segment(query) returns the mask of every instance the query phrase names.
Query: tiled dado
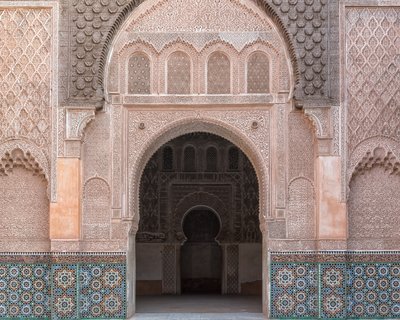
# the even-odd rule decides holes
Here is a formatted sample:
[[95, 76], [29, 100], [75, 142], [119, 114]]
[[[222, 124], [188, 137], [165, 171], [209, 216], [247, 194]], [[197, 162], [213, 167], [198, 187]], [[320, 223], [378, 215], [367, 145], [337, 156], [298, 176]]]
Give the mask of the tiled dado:
[[271, 267], [270, 271], [271, 287], [271, 318], [280, 319], [309, 318], [332, 319], [400, 319], [400, 252], [325, 252], [323, 253], [271, 253]]
[[122, 254], [56, 254], [52, 253], [44, 254], [22, 254], [9, 253], [0, 255], [0, 318], [23, 319], [27, 318], [40, 319], [117, 319], [126, 317], [126, 256]]

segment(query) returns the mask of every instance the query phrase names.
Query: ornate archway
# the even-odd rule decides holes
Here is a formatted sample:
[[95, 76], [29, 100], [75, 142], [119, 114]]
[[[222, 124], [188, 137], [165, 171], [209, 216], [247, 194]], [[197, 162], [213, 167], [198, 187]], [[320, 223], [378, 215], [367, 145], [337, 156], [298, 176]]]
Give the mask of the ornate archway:
[[[138, 230], [140, 194], [139, 181], [145, 167], [151, 156], [165, 143], [181, 135], [196, 132], [212, 133], [228, 140], [241, 149], [253, 165], [258, 180], [260, 196], [259, 213], [260, 228], [266, 242], [266, 219], [276, 219], [277, 213], [272, 208], [272, 203], [284, 198], [285, 178], [281, 170], [278, 177], [271, 174], [272, 163], [278, 160], [271, 154], [274, 147], [284, 157], [284, 144], [271, 146], [276, 139], [274, 119], [279, 116], [284, 120], [291, 104], [296, 77], [291, 59], [292, 55], [287, 38], [280, 25], [255, 3], [247, 0], [236, 0], [185, 2], [176, 0], [142, 2], [131, 14], [115, 33], [105, 68], [106, 109], [110, 110], [113, 132], [112, 200], [113, 216], [120, 219], [121, 228], [130, 234], [130, 252], [132, 264], [128, 266], [128, 273], [134, 273], [134, 236]], [[263, 276], [264, 312], [267, 312], [267, 287], [266, 246], [263, 252]], [[130, 279], [127, 301], [134, 301], [134, 279]], [[271, 189], [271, 180], [280, 185], [278, 192]], [[127, 309], [132, 313], [134, 304]]]

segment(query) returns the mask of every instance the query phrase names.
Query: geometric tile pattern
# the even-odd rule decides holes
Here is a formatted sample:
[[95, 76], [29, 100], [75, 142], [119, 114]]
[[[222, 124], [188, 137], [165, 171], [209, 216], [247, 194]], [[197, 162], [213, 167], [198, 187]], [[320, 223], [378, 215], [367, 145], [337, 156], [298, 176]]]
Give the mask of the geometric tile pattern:
[[318, 317], [318, 292], [317, 265], [305, 263], [290, 263], [288, 264], [273, 264], [271, 267], [271, 281], [272, 285], [271, 292], [271, 314], [272, 318], [314, 318]]
[[120, 265], [104, 264], [100, 265], [96, 264], [89, 264], [81, 266], [80, 271], [79, 288], [80, 286], [80, 314], [82, 318], [89, 319], [125, 318], [125, 297], [126, 293], [125, 288], [125, 265]]
[[51, 254], [37, 257], [33, 255], [27, 256], [0, 255], [0, 319], [17, 319], [126, 319], [126, 267], [124, 257], [118, 256], [110, 256], [88, 255], [82, 256], [76, 255], [56, 257]]
[[[400, 319], [400, 262], [393, 262], [393, 255], [385, 253], [380, 257], [391, 262], [379, 262], [379, 255], [366, 253], [342, 253], [332, 254], [328, 256], [304, 256], [302, 260], [300, 255], [296, 254], [280, 256], [277, 260], [283, 257], [280, 262], [272, 260], [270, 277], [271, 285], [271, 318], [286, 319], [308, 318], [317, 319]], [[374, 262], [365, 262], [369, 258]], [[288, 262], [291, 258], [296, 262]], [[362, 260], [362, 262], [353, 261], [358, 259]]]
[[53, 277], [52, 286], [52, 318], [57, 319], [78, 319], [78, 303], [77, 299], [78, 295], [77, 277], [78, 273], [78, 265], [58, 264], [52, 266], [52, 279]]
[[32, 317], [36, 319], [50, 319], [49, 270], [48, 265], [42, 264], [0, 264], [0, 318], [14, 318], [18, 319]]
[[350, 264], [348, 270], [349, 274], [348, 285], [348, 318], [370, 318], [377, 319], [400, 318], [400, 264], [386, 264], [382, 263], [374, 264], [363, 264]]
[[346, 318], [346, 285], [347, 269], [345, 263], [330, 263], [321, 265], [320, 268], [319, 280], [321, 285], [320, 299], [321, 303], [321, 317], [325, 319], [332, 318]]

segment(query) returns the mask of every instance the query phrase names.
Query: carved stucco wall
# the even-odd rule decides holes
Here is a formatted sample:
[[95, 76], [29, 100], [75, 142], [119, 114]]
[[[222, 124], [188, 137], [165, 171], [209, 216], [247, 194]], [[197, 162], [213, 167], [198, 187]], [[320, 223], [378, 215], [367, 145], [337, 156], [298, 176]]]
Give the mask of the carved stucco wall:
[[47, 196], [47, 183], [43, 175], [36, 175], [29, 167], [23, 166], [16, 166], [4, 176], [0, 176], [0, 251], [20, 251], [25, 252], [34, 251], [48, 251], [50, 246], [49, 243], [49, 200]]
[[351, 248], [395, 249], [397, 231], [392, 228], [398, 224], [397, 214], [400, 202], [398, 193], [400, 182], [400, 178], [396, 173], [400, 147], [400, 60], [399, 31], [400, 7], [388, 6], [382, 7], [346, 7], [344, 11], [345, 31], [345, 52], [346, 56], [345, 71], [345, 93], [347, 100], [347, 148], [348, 152], [347, 169], [347, 181], [350, 188], [348, 196], [349, 235]]
[[55, 62], [57, 55], [57, 26], [54, 17], [57, 13], [57, 7], [54, 2], [38, 3], [36, 7], [28, 6], [26, 2], [20, 3], [5, 1], [0, 9], [0, 143], [1, 156], [18, 148], [30, 153], [39, 163], [51, 185], [52, 197], [54, 199], [55, 181], [52, 177], [55, 173], [54, 145], [52, 143], [53, 128], [56, 122], [54, 109], [57, 99], [57, 95], [53, 88], [57, 85]]
[[[73, 1], [61, 0], [61, 18], [60, 49], [65, 56], [72, 56], [71, 62], [67, 64], [63, 62], [62, 80], [60, 84], [63, 100], [72, 100], [90, 103], [101, 100], [101, 94], [103, 90], [103, 80], [107, 55], [119, 28], [130, 14], [139, 6], [147, 5], [148, 1], [138, 0], [82, 1]], [[267, 13], [276, 24], [286, 40], [290, 42], [291, 56], [299, 76], [298, 98], [315, 98], [321, 100], [328, 98], [338, 99], [338, 14], [338, 1], [316, 0], [285, 1], [277, 0], [270, 1], [259, 0], [255, 2], [259, 8]], [[175, 8], [167, 7], [163, 10], [163, 20], [169, 14], [174, 22], [194, 11], [183, 11], [184, 7], [190, 5], [189, 1], [178, 4], [184, 14], [174, 17], [171, 13]], [[224, 18], [220, 21], [240, 21], [227, 7], [220, 10], [212, 10]]]
[[55, 166], [54, 147], [52, 143], [53, 129], [56, 123], [53, 110], [56, 105], [57, 95], [53, 87], [57, 85], [55, 59], [57, 55], [57, 26], [56, 22], [57, 6], [55, 2], [38, 2], [33, 5], [26, 2], [2, 1], [0, 9], [0, 169], [0, 251], [49, 251], [49, 208], [50, 198], [55, 192]]
[[83, 191], [82, 225], [82, 240], [97, 239], [106, 240], [110, 238], [110, 227], [111, 215], [110, 200], [111, 198], [108, 184], [103, 180], [99, 178], [92, 178], [85, 183]]
[[396, 249], [400, 238], [398, 231], [398, 227], [400, 223], [400, 217], [398, 213], [400, 200], [400, 176], [397, 174], [391, 174], [390, 171], [380, 166], [374, 166], [373, 168], [354, 177], [350, 185], [350, 196], [348, 204], [349, 216], [349, 237], [350, 241], [358, 240], [358, 242], [352, 245], [353, 248], [364, 249]]
[[316, 235], [316, 218], [315, 213], [316, 207], [314, 185], [315, 138], [311, 124], [302, 112], [291, 112], [288, 119], [289, 139], [289, 156], [288, 174], [289, 178], [288, 197], [287, 230], [288, 238], [293, 239], [314, 239]]
[[109, 112], [101, 112], [96, 115], [95, 119], [90, 122], [86, 128], [82, 146], [83, 177], [84, 182], [93, 177], [100, 177], [108, 181], [109, 181], [111, 162], [111, 150], [110, 127], [110, 116]]
[[[291, 94], [294, 79], [289, 51], [283, 38], [276, 29], [268, 16], [250, 1], [227, 0], [221, 1], [183, 2], [179, 0], [163, 0], [144, 3], [134, 11], [118, 32], [113, 45], [113, 51], [105, 68], [107, 81], [106, 87], [107, 99], [112, 99], [107, 94], [120, 95], [125, 103], [154, 103], [158, 100], [129, 95], [129, 88], [132, 75], [130, 58], [138, 54], [147, 56], [150, 72], [150, 83], [145, 91], [155, 95], [163, 95], [167, 93], [192, 94], [241, 94], [252, 93], [247, 88], [247, 70], [254, 62], [250, 59], [253, 52], [258, 50], [267, 57], [268, 62], [260, 65], [266, 68], [262, 72], [266, 74], [269, 87], [263, 94], [272, 93], [263, 100], [259, 97], [246, 97], [246, 100], [269, 101], [278, 99], [277, 93]], [[159, 97], [158, 103], [177, 103], [166, 97]], [[197, 100], [208, 100], [200, 96]], [[239, 15], [240, 19], [231, 19]], [[254, 76], [249, 82], [255, 81]], [[167, 16], [164, 11], [170, 12]]]
[[[208, 132], [221, 136], [237, 145], [249, 158], [256, 170], [261, 191], [260, 208], [260, 220], [264, 219], [271, 214], [269, 207], [269, 159], [270, 153], [268, 144], [270, 133], [270, 114], [268, 110], [260, 111], [254, 112], [230, 111], [228, 116], [224, 111], [163, 111], [163, 118], [158, 118], [156, 111], [130, 111], [128, 121], [128, 161], [131, 165], [129, 169], [129, 197], [130, 203], [128, 215], [137, 218], [138, 206], [137, 202], [139, 189], [137, 181], [149, 158], [161, 145], [174, 138], [190, 132]], [[141, 123], [148, 127], [140, 128]], [[258, 127], [252, 127], [256, 123]]]
[[348, 146], [350, 154], [364, 141], [373, 137], [384, 137], [391, 138], [400, 142], [400, 61], [399, 30], [400, 8], [389, 7], [383, 8], [350, 8], [346, 10], [346, 50], [347, 54], [346, 65], [346, 76], [348, 107], [347, 125], [348, 129]]

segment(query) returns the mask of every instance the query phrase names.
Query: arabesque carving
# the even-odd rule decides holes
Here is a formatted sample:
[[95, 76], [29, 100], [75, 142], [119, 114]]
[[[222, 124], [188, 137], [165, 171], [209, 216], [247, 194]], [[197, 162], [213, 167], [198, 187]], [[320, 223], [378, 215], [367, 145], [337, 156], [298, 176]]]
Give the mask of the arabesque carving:
[[19, 138], [29, 140], [39, 148], [47, 149], [46, 154], [50, 156], [52, 111], [51, 100], [51, 89], [52, 29], [52, 11], [47, 8], [28, 9], [20, 8], [8, 8], [0, 12], [0, 32], [1, 36], [0, 49], [0, 141]]
[[[137, 181], [150, 157], [161, 145], [174, 138], [190, 132], [207, 132], [219, 135], [231, 141], [243, 150], [249, 158], [257, 172], [257, 176], [260, 188], [260, 223], [263, 224], [266, 217], [270, 215], [269, 204], [269, 169], [270, 153], [269, 149], [270, 133], [270, 118], [269, 111], [232, 111], [228, 113], [221, 111], [165, 111], [162, 118], [156, 117], [155, 111], [135, 111], [129, 112], [128, 129], [128, 160], [131, 165], [129, 172], [129, 217], [138, 217], [138, 186]], [[145, 125], [145, 129], [140, 129], [141, 122]]]
[[346, 61], [346, 94], [348, 102], [347, 130], [348, 134], [347, 140], [349, 153], [353, 152], [361, 142], [373, 137], [391, 138], [400, 142], [400, 69], [398, 36], [399, 30], [398, 22], [400, 18], [400, 7], [361, 7], [346, 9], [346, 51], [348, 55]]
[[66, 107], [66, 140], [80, 140], [83, 138], [84, 130], [90, 121], [92, 121], [95, 117], [95, 107], [87, 108], [82, 108]]
[[[189, 55], [192, 64], [191, 69], [191, 77], [186, 83], [193, 82], [193, 90], [179, 90], [184, 94], [195, 94], [218, 93], [247, 94], [247, 70], [246, 65], [250, 54], [256, 50], [263, 52], [267, 55], [271, 65], [269, 69], [271, 80], [267, 79], [267, 83], [271, 83], [272, 90], [263, 88], [263, 94], [273, 93], [277, 94], [281, 90], [289, 95], [293, 91], [294, 79], [290, 62], [290, 53], [282, 35], [276, 29], [268, 16], [250, 1], [234, 0], [217, 1], [213, 0], [201, 1], [162, 0], [145, 2], [136, 10], [132, 14], [119, 32], [114, 44], [112, 55], [109, 59], [106, 70], [109, 76], [107, 80], [107, 93], [115, 93], [126, 94], [129, 80], [126, 67], [131, 56], [140, 52], [147, 54], [150, 59], [152, 83], [150, 92], [160, 94], [167, 93], [165, 81], [170, 76], [166, 72], [166, 62], [174, 51], [181, 51]], [[232, 84], [228, 76], [223, 82], [223, 88], [216, 90], [207, 90], [207, 79], [212, 79], [212, 70], [207, 70], [210, 58], [214, 57], [215, 52], [221, 52], [222, 55], [226, 55], [225, 64], [230, 60], [230, 66], [225, 66], [231, 73]], [[165, 15], [166, 6], [171, 9], [169, 14]], [[189, 10], [184, 14], [180, 14], [183, 10]], [[170, 88], [177, 80], [169, 84]], [[118, 80], [122, 87], [118, 88]], [[216, 16], [216, 11], [222, 14]], [[285, 87], [279, 84], [289, 84]], [[237, 15], [242, 17], [235, 20]], [[185, 73], [185, 79], [189, 77]], [[281, 82], [282, 77], [286, 78]]]
[[297, 0], [293, 1], [275, 0], [270, 1], [262, 0], [255, 0], [259, 5], [267, 8], [270, 5], [281, 20], [292, 41], [299, 67], [299, 78], [300, 82], [295, 93], [296, 98], [300, 99], [310, 97], [327, 97], [328, 93], [327, 87], [328, 75], [328, 42], [329, 14], [329, 0]]

